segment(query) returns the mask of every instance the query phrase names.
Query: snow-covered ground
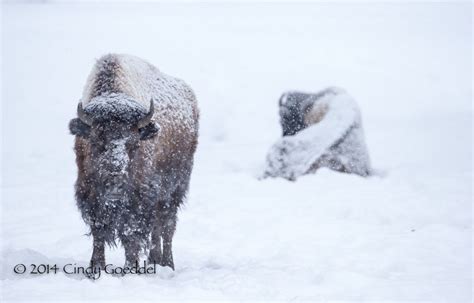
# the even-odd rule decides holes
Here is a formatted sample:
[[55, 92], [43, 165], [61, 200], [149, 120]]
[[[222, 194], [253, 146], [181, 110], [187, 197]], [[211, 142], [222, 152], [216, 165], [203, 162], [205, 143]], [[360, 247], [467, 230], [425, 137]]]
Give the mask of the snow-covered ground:
[[[343, 4], [150, 4], [58, 4], [2, 6], [2, 218], [1, 300], [120, 300], [297, 300], [431, 301], [470, 302], [472, 284], [472, 151], [471, 4]], [[201, 107], [200, 141], [187, 205], [182, 209], [174, 244], [176, 271], [160, 270], [156, 276], [104, 276], [96, 282], [63, 274], [39, 276], [13, 274], [13, 266], [18, 263], [87, 264], [91, 253], [91, 242], [72, 195], [76, 171], [71, 137], [66, 126], [75, 115], [76, 104], [94, 59], [108, 52], [130, 53], [150, 61], [166, 73], [182, 78], [194, 88]], [[322, 169], [317, 174], [302, 177], [296, 182], [277, 179], [258, 180], [269, 147], [280, 135], [277, 102], [281, 93], [289, 89], [312, 91], [335, 85], [345, 88], [360, 104], [371, 161], [378, 174], [367, 179]], [[107, 251], [107, 260], [120, 266], [124, 261], [122, 248]]]

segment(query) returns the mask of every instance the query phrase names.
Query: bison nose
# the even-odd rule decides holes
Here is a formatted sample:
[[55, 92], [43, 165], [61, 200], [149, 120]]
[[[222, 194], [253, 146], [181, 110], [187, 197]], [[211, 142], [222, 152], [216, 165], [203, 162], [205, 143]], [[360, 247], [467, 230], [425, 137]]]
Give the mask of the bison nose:
[[104, 197], [108, 200], [118, 200], [123, 199], [124, 195], [125, 195], [125, 191], [124, 191], [122, 186], [110, 184], [107, 184], [105, 187]]
[[111, 201], [115, 201], [123, 199], [124, 196], [122, 194], [114, 193], [116, 194], [112, 193], [108, 193], [104, 195], [105, 199]]

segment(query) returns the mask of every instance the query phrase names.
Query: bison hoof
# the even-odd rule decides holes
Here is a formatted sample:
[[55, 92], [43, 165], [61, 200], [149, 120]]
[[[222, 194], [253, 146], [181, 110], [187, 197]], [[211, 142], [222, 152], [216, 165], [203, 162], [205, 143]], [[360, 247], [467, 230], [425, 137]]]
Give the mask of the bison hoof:
[[147, 263], [150, 264], [156, 264], [161, 265], [161, 263], [162, 255], [160, 254], [151, 252], [148, 258]]
[[89, 267], [84, 273], [84, 275], [88, 278], [92, 280], [96, 280], [100, 278], [102, 271], [105, 267], [105, 260], [101, 260], [97, 261], [91, 260], [89, 266]]
[[170, 267], [173, 271], [175, 270], [174, 265], [174, 263], [172, 257], [170, 258], [163, 257], [161, 260], [162, 261], [158, 264], [164, 267]]
[[149, 257], [148, 260], [148, 264], [154, 264], [159, 265], [163, 267], [169, 267], [174, 270], [174, 265], [173, 260], [165, 260], [165, 258], [153, 258]]
[[91, 271], [88, 271], [84, 272], [84, 274], [88, 279], [93, 280], [98, 280], [100, 278], [101, 274], [101, 268], [99, 267], [93, 267]]

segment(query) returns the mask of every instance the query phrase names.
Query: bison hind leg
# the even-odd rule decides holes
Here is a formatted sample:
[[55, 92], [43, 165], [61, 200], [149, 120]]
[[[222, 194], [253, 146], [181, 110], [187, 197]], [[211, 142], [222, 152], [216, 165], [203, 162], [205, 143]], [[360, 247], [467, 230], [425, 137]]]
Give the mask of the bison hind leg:
[[152, 230], [151, 239], [151, 247], [148, 258], [148, 263], [153, 264], [159, 264], [161, 263], [162, 255], [162, 242], [161, 244], [162, 236], [161, 238], [162, 231], [162, 227], [160, 223], [159, 222], [155, 222], [155, 223]]
[[171, 196], [170, 201], [161, 201], [158, 203], [159, 207], [157, 217], [158, 215], [158, 221], [152, 236], [153, 245], [155, 245], [155, 253], [152, 249], [150, 253], [150, 259], [152, 259], [152, 252], [158, 258], [158, 252], [159, 242], [154, 241], [153, 237], [156, 233], [156, 238], [158, 238], [158, 232], [161, 237], [162, 243], [161, 260], [157, 263], [164, 267], [169, 267], [174, 270], [175, 270], [172, 249], [172, 243], [174, 234], [176, 229], [177, 219], [177, 212], [179, 207], [184, 201], [187, 189], [187, 185], [186, 187], [178, 187]]
[[172, 241], [176, 227], [177, 215], [177, 207], [171, 203], [164, 201], [159, 202], [158, 220], [152, 232], [152, 249], [150, 250], [149, 261], [162, 266], [168, 266], [174, 270], [174, 265], [172, 251]]

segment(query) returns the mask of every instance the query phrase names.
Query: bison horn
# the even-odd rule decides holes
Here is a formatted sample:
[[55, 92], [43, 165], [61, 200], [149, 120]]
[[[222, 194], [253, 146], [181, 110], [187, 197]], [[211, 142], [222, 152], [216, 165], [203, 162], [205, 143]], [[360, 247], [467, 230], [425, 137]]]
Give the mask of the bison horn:
[[82, 106], [82, 102], [79, 102], [77, 109], [77, 114], [79, 119], [86, 124], [90, 126], [92, 125], [92, 120], [84, 111]]
[[150, 101], [150, 107], [149, 111], [138, 123], [138, 128], [140, 128], [144, 127], [150, 123], [153, 117], [154, 113], [154, 103], [152, 98]]

